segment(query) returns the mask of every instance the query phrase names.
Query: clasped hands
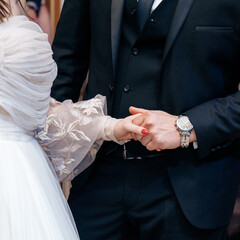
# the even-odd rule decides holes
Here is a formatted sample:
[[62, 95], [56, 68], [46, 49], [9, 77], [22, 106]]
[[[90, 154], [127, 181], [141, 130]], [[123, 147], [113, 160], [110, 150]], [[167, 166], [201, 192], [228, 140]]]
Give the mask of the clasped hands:
[[[175, 122], [178, 116], [172, 115], [167, 113], [163, 111], [153, 110], [147, 110], [139, 108], [131, 107], [130, 106], [129, 110], [132, 115], [126, 118], [120, 120], [116, 125], [114, 129], [114, 133], [117, 140], [122, 140], [133, 139], [140, 142], [144, 146], [150, 151], [156, 150], [160, 151], [168, 149], [174, 149], [180, 147], [181, 138], [179, 133], [175, 126]], [[193, 130], [190, 136], [190, 142], [196, 141], [196, 136], [194, 130]]]

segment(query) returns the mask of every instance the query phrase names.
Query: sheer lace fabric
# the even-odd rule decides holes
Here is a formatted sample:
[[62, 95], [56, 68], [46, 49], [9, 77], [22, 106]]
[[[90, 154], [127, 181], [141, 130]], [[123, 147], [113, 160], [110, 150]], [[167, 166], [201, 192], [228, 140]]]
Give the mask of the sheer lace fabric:
[[[114, 126], [115, 121], [105, 115], [106, 111], [105, 97], [98, 95], [96, 97], [90, 100], [78, 102], [74, 104], [69, 100], [60, 103], [53, 99], [51, 99], [50, 107], [46, 123], [43, 127], [38, 129], [35, 137], [39, 142], [51, 160], [60, 181], [64, 181], [71, 180], [90, 165], [94, 160], [97, 152], [103, 142], [103, 139], [108, 140], [114, 138], [112, 135], [112, 130], [108, 131]], [[109, 136], [105, 133], [109, 131]], [[105, 125], [108, 130], [104, 129]]]

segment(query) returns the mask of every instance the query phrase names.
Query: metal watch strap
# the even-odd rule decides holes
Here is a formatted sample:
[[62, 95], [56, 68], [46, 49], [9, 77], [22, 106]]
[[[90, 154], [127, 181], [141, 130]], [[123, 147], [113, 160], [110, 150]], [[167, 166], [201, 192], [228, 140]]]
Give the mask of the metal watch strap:
[[188, 131], [180, 131], [181, 139], [181, 147], [184, 148], [188, 148], [189, 146], [189, 138], [191, 133]]

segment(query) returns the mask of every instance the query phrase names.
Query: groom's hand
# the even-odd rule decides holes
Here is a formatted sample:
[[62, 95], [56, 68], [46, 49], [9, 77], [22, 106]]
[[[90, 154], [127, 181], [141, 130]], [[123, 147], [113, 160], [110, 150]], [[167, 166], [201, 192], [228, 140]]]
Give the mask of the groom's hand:
[[133, 115], [141, 113], [141, 115], [137, 116], [133, 121], [134, 124], [141, 126], [149, 130], [149, 134], [146, 136], [142, 136], [137, 134], [133, 134], [134, 140], [140, 141], [149, 151], [156, 150], [160, 151], [167, 149], [174, 149], [180, 147], [180, 135], [175, 126], [175, 122], [178, 117], [167, 113], [162, 111], [153, 111], [132, 107], [130, 107], [129, 112]]

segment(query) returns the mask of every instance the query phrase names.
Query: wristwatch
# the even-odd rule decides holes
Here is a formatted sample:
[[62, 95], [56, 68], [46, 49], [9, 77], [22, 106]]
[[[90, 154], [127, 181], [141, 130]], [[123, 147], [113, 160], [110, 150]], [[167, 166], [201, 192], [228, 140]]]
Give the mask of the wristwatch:
[[190, 121], [188, 117], [183, 115], [180, 115], [177, 120], [176, 119], [175, 125], [181, 136], [181, 147], [183, 148], [187, 148], [189, 145], [189, 139], [191, 132], [193, 128], [193, 126]]

